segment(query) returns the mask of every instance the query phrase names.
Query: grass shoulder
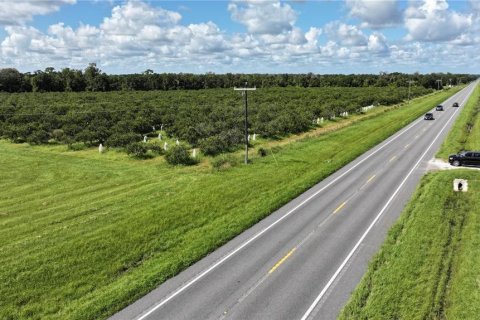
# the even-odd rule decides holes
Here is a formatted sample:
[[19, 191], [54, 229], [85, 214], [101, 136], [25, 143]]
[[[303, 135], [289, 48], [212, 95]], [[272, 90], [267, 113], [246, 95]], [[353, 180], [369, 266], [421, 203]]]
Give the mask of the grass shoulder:
[[[432, 173], [424, 177], [419, 187], [398, 221], [391, 229], [383, 246], [370, 263], [366, 273], [338, 318], [342, 319], [475, 319], [480, 313], [480, 295], [478, 278], [480, 274], [480, 236], [478, 232], [480, 225], [480, 199], [478, 195], [480, 188], [480, 173], [463, 170]], [[469, 179], [469, 192], [453, 192], [453, 179], [459, 177]]]
[[470, 97], [453, 126], [446, 139], [443, 143], [436, 157], [448, 160], [448, 155], [456, 153], [462, 150], [480, 150], [480, 85], [477, 85], [476, 89]]

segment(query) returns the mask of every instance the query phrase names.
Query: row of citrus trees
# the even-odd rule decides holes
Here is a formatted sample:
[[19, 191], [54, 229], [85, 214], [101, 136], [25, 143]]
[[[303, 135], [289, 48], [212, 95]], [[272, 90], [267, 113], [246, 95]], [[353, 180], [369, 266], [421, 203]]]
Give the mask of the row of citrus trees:
[[[18, 143], [26, 142], [34, 144], [59, 143], [68, 144], [74, 149], [101, 144], [107, 146], [139, 151], [140, 156], [148, 146], [138, 146], [145, 136], [157, 138], [159, 133], [167, 137], [178, 139], [189, 147], [200, 148], [205, 155], [212, 155], [235, 150], [244, 142], [244, 116], [243, 99], [237, 91], [225, 89], [190, 91], [164, 91], [142, 92], [136, 91], [84, 93], [38, 93], [0, 94], [0, 136]], [[408, 88], [386, 87], [369, 87], [367, 88], [270, 88], [259, 90], [249, 95], [249, 121], [250, 133], [265, 138], [279, 138], [289, 134], [304, 132], [318, 124], [316, 120], [332, 118], [346, 112], [350, 114], [361, 112], [361, 108], [373, 104], [392, 105], [409, 98]], [[421, 87], [411, 89], [410, 97], [427, 94], [432, 91]], [[161, 143], [147, 145], [157, 153], [165, 151]]]

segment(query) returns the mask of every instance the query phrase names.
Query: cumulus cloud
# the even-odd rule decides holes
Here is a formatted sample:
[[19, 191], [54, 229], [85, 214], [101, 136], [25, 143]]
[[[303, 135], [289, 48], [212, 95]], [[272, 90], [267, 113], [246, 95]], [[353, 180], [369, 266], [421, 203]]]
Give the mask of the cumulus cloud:
[[297, 13], [287, 4], [276, 1], [274, 2], [266, 0], [248, 0], [244, 1], [233, 1], [228, 5], [228, 9], [231, 14], [232, 19], [244, 25], [251, 34], [267, 34], [276, 35], [292, 29], [297, 17]]
[[45, 15], [59, 10], [62, 5], [69, 4], [75, 4], [77, 0], [62, 0], [40, 1], [15, 0], [13, 1], [0, 1], [0, 25], [3, 26], [22, 25], [31, 20], [37, 15]]
[[179, 13], [160, 8], [156, 8], [139, 1], [130, 1], [122, 5], [115, 6], [110, 17], [106, 17], [98, 27], [87, 25], [82, 25], [75, 29], [62, 23], [51, 25], [45, 34], [36, 28], [24, 26], [7, 26], [5, 30], [7, 35], [0, 46], [0, 51], [5, 58], [16, 59], [20, 62], [44, 65], [44, 60], [68, 62], [69, 67], [76, 62], [82, 66], [91, 61], [98, 61], [107, 63], [127, 61], [123, 58], [131, 58], [146, 61], [153, 57], [162, 57], [166, 62], [185, 57], [184, 61], [192, 58], [197, 54], [209, 54], [220, 55], [228, 46], [223, 34], [213, 22], [185, 25], [180, 24], [181, 17]]
[[104, 31], [110, 34], [129, 35], [134, 35], [142, 31], [142, 28], [146, 26], [154, 26], [163, 27], [176, 25], [181, 19], [181, 15], [176, 12], [165, 10], [161, 8], [154, 8], [145, 3], [137, 1], [130, 1], [122, 6], [117, 6], [113, 8], [111, 17], [105, 18], [101, 26]]
[[325, 32], [330, 39], [337, 41], [342, 45], [347, 46], [366, 46], [368, 42], [367, 38], [363, 32], [355, 25], [350, 25], [336, 21], [329, 23], [325, 26]]
[[291, 30], [278, 34], [265, 34], [259, 35], [259, 38], [263, 40], [267, 44], [303, 44], [307, 42], [305, 35], [301, 29], [295, 27]]
[[405, 11], [405, 26], [408, 31], [406, 39], [410, 41], [427, 41], [438, 42], [454, 40], [469, 30], [472, 25], [472, 14], [464, 14], [449, 10], [449, 6], [446, 0], [424, 0], [419, 3], [415, 2]]
[[[163, 70], [171, 70], [177, 68], [182, 71], [198, 68], [197, 71], [222, 68], [232, 64], [251, 64], [253, 69], [258, 73], [258, 68], [272, 66], [277, 70], [278, 65], [311, 65], [325, 61], [331, 57], [337, 59], [352, 59], [368, 51], [369, 38], [355, 26], [338, 23], [331, 24], [326, 30], [311, 26], [306, 32], [294, 25], [296, 15], [287, 13], [292, 9], [287, 5], [269, 2], [248, 2], [235, 10], [247, 10], [255, 8], [261, 8], [260, 12], [277, 7], [289, 19], [279, 19], [266, 27], [252, 26], [253, 30], [260, 31], [227, 35], [214, 22], [208, 22], [186, 25], [181, 23], [182, 17], [178, 12], [171, 11], [139, 1], [129, 1], [113, 7], [111, 15], [105, 18], [98, 26], [82, 25], [76, 28], [60, 23], [51, 25], [45, 33], [33, 27], [21, 26], [9, 26], [5, 29], [7, 36], [0, 45], [3, 63], [8, 62], [15, 65], [31, 66], [35, 69], [46, 66], [83, 68], [88, 62], [95, 61], [101, 66], [115, 66], [121, 70], [159, 67]], [[372, 38], [370, 45], [371, 51], [379, 52], [383, 50], [382, 44], [385, 39], [380, 37], [375, 42]], [[325, 34], [332, 40], [324, 45], [319, 41], [321, 34]], [[252, 17], [251, 13], [244, 15]]]
[[398, 0], [346, 0], [346, 5], [349, 10], [350, 16], [358, 18], [362, 21], [362, 27], [367, 27], [376, 29], [399, 24], [401, 21], [402, 15], [398, 5]]
[[[112, 5], [111, 13], [97, 25], [70, 26], [64, 23], [51, 24], [45, 31], [23, 24], [13, 24], [5, 27], [6, 37], [0, 41], [0, 67], [7, 66], [27, 70], [43, 69], [48, 66], [59, 68], [68, 67], [83, 68], [90, 62], [97, 62], [99, 66], [109, 72], [137, 72], [147, 69], [178, 72], [230, 72], [234, 71], [251, 72], [322, 72], [324, 66], [348, 66], [348, 70], [339, 68], [339, 72], [371, 71], [368, 66], [384, 69], [385, 65], [407, 65], [413, 67], [434, 63], [441, 68], [447, 66], [451, 69], [469, 59], [478, 63], [479, 57], [464, 48], [476, 48], [471, 45], [480, 43], [480, 33], [474, 30], [480, 18], [473, 13], [464, 14], [452, 12], [444, 0], [409, 2], [405, 23], [417, 23], [418, 30], [409, 30], [408, 41], [395, 40], [392, 44], [381, 32], [362, 29], [366, 24], [372, 28], [386, 25], [381, 21], [369, 19], [358, 7], [350, 13], [363, 20], [359, 26], [336, 21], [321, 27], [313, 26], [308, 29], [303, 29], [296, 25], [297, 14], [287, 3], [276, 1], [234, 1], [226, 4], [233, 19], [245, 25], [247, 31], [230, 34], [222, 30], [214, 22], [182, 23], [182, 14], [145, 2], [133, 0]], [[471, 25], [465, 31], [455, 32], [443, 41], [424, 21], [435, 24], [446, 23], [439, 28], [442, 32], [450, 33], [449, 27], [456, 24], [455, 16], [470, 18], [471, 14]]]
[[386, 37], [382, 34], [377, 32], [372, 34], [371, 34], [368, 39], [368, 50], [371, 52], [376, 53], [382, 55], [386, 55], [389, 51], [389, 46], [388, 48]]
[[469, 2], [470, 4], [472, 9], [478, 13], [480, 13], [480, 2], [477, 0], [470, 0]]

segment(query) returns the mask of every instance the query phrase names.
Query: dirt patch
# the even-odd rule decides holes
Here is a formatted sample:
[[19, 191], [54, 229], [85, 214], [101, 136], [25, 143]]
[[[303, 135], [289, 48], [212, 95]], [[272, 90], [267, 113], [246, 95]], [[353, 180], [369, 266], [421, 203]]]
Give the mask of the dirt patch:
[[480, 170], [480, 168], [478, 167], [470, 167], [462, 166], [456, 167], [451, 165], [447, 162], [441, 159], [433, 158], [428, 163], [427, 167], [427, 171], [449, 170], [456, 169], [463, 169]]

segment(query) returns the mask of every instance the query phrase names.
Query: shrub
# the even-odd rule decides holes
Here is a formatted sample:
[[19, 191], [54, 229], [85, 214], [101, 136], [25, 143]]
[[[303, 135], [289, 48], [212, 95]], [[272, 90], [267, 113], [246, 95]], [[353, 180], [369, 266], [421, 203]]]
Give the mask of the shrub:
[[26, 137], [26, 141], [31, 144], [43, 144], [47, 143], [49, 139], [49, 135], [47, 131], [42, 129], [37, 129], [39, 130], [34, 130], [31, 134]]
[[63, 141], [65, 137], [65, 135], [64, 130], [60, 129], [54, 129], [52, 133], [52, 138], [56, 140], [57, 141]]
[[82, 142], [73, 142], [68, 144], [68, 150], [75, 151], [79, 151], [84, 150], [88, 147]]
[[181, 145], [177, 145], [169, 149], [166, 153], [166, 159], [169, 164], [176, 165], [192, 165], [196, 163], [198, 161], [190, 157], [189, 152], [187, 148]]
[[211, 136], [200, 141], [199, 145], [202, 151], [205, 155], [211, 155], [213, 156], [218, 154], [226, 150], [227, 146], [225, 142], [218, 136]]
[[148, 154], [148, 148], [145, 143], [139, 142], [135, 142], [127, 145], [126, 150], [127, 154], [136, 158], [141, 159], [146, 159], [151, 157], [152, 156]]
[[230, 154], [224, 154], [214, 158], [211, 160], [211, 164], [213, 169], [218, 171], [219, 170], [226, 169], [237, 166], [239, 163], [239, 161], [234, 155]]
[[161, 145], [156, 142], [149, 144], [147, 144], [147, 146], [153, 153], [157, 155], [161, 155], [165, 154], [165, 150], [164, 150], [162, 145]]
[[267, 150], [263, 148], [259, 148], [258, 151], [258, 155], [261, 157], [265, 157], [267, 154]]
[[117, 134], [115, 133], [110, 136], [107, 141], [107, 145], [114, 147], [124, 147], [136, 142], [138, 142], [141, 140], [141, 136], [138, 134], [131, 132], [127, 132], [129, 133], [125, 133]]

